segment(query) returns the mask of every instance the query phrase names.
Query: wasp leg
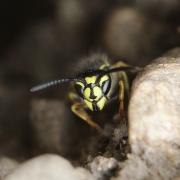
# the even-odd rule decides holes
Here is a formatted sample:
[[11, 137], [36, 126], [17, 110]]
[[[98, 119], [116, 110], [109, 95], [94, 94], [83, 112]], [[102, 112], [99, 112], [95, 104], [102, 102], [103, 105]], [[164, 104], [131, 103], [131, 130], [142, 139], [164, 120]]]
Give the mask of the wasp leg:
[[120, 118], [123, 119], [124, 119], [125, 115], [124, 104], [124, 84], [122, 80], [120, 80], [119, 83], [119, 88], [120, 86], [119, 93], [119, 99], [120, 103], [119, 110]]
[[[122, 71], [120, 73], [119, 71], [119, 76], [120, 82], [119, 81], [120, 90], [119, 97], [120, 101], [122, 99], [124, 99], [124, 95], [125, 93], [128, 97], [129, 95], [129, 83], [128, 78], [126, 72]], [[112, 65], [112, 67], [129, 67], [131, 66], [127, 64], [122, 61], [118, 61], [118, 62]], [[121, 94], [121, 90], [122, 88], [122, 92]]]
[[102, 128], [96, 123], [95, 123], [85, 110], [85, 108], [81, 102], [78, 102], [79, 98], [79, 97], [76, 93], [72, 92], [70, 92], [68, 96], [71, 101], [75, 103], [73, 104], [72, 104], [71, 108], [72, 112], [76, 115], [81, 119], [85, 121], [87, 123], [92, 127], [98, 130], [98, 131], [102, 131]]
[[79, 97], [76, 93], [72, 92], [69, 92], [68, 97], [68, 99], [72, 102], [79, 101]]
[[125, 72], [120, 72], [120, 78], [123, 82], [124, 89], [124, 93], [127, 98], [129, 98], [129, 91], [130, 87], [129, 89], [129, 83], [127, 75]]
[[72, 112], [78, 116], [79, 118], [83, 120], [92, 127], [99, 131], [100, 132], [102, 132], [102, 128], [96, 123], [95, 123], [85, 110], [84, 105], [83, 107], [82, 103], [77, 102], [71, 106], [71, 108]]
[[[119, 109], [120, 119], [124, 119], [125, 117], [125, 98], [127, 98], [128, 100], [129, 94], [129, 85], [128, 78], [126, 72], [122, 71], [120, 71], [118, 75], [119, 83], [119, 98], [120, 104]], [[112, 67], [116, 68], [119, 67], [129, 67], [131, 66], [127, 64], [122, 61], [118, 61], [118, 62], [112, 65]]]
[[120, 105], [119, 110], [120, 116], [121, 118], [125, 118], [125, 106], [124, 101], [125, 103], [125, 98], [127, 98], [128, 100], [129, 96], [129, 85], [127, 76], [125, 72], [121, 72], [120, 74], [119, 89], [119, 95]]
[[132, 69], [131, 68], [130, 72], [135, 73], [139, 72], [143, 70], [143, 68], [138, 66], [132, 66], [127, 64], [122, 61], [118, 61], [118, 62], [112, 65], [112, 67], [115, 67], [113, 68], [118, 67], [131, 67]]
[[116, 63], [111, 66], [113, 67], [129, 67], [131, 66], [127, 64], [122, 61], [120, 61], [116, 62]]

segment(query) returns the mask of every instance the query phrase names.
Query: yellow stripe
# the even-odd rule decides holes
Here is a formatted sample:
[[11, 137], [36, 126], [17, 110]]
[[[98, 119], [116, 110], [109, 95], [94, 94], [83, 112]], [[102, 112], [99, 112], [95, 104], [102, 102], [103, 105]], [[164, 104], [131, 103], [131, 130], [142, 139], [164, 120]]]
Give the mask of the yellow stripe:
[[103, 83], [103, 82], [109, 79], [110, 78], [106, 75], [105, 75], [101, 77], [100, 82], [99, 83], [101, 87]]
[[87, 84], [95, 83], [97, 78], [96, 76], [92, 76], [90, 77], [86, 77], [85, 80]]
[[101, 87], [100, 89], [98, 86], [97, 87], [96, 85], [93, 89], [93, 92], [96, 97], [95, 101], [96, 99], [97, 101], [100, 97], [101, 99], [102, 93]]
[[100, 69], [104, 69], [104, 68], [109, 66], [108, 62], [107, 64], [104, 64], [100, 66]]
[[120, 100], [124, 100], [124, 84], [122, 80], [119, 82], [120, 87], [119, 98]]
[[93, 107], [92, 102], [90, 102], [86, 100], [84, 100], [84, 101], [90, 110], [93, 111]]
[[86, 88], [83, 93], [83, 94], [86, 99], [90, 100], [90, 96], [91, 90], [90, 88]]
[[84, 88], [86, 86], [81, 82], [77, 81], [76, 84], [77, 84]]
[[101, 110], [103, 109], [105, 105], [107, 100], [106, 97], [102, 97], [97, 103], [97, 105], [100, 111]]

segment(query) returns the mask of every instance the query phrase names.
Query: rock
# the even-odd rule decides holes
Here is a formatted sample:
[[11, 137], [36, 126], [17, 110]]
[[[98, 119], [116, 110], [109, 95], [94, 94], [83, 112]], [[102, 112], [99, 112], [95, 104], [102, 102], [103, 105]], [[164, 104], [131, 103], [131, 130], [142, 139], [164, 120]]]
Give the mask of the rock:
[[34, 133], [34, 141], [38, 150], [38, 148], [40, 149], [44, 152], [61, 152], [63, 148], [61, 145], [62, 138], [61, 138], [64, 131], [64, 115], [65, 111], [63, 102], [59, 101], [47, 100], [39, 99], [41, 100], [33, 100], [32, 102], [31, 121]]
[[[174, 37], [176, 37], [176, 40], [172, 42], [175, 43], [179, 38], [177, 34], [173, 31], [166, 25], [162, 23], [153, 20], [141, 14], [138, 10], [131, 7], [127, 7], [123, 8], [117, 8], [110, 13], [105, 22], [103, 29], [103, 40], [104, 47], [107, 51], [109, 53], [117, 59], [125, 59], [129, 64], [140, 65], [145, 65], [162, 52], [169, 47], [170, 43]], [[158, 46], [163, 40], [163, 46]], [[171, 33], [171, 41], [169, 37]]]
[[48, 155], [43, 155], [32, 159], [26, 162], [21, 165], [5, 178], [4, 180], [37, 180], [41, 179], [46, 180], [92, 180], [93, 176], [86, 170], [82, 168], [75, 168], [65, 159], [59, 156], [51, 154], [46, 154]]
[[28, 119], [27, 121], [29, 108], [27, 102], [28, 96], [24, 89], [23, 90], [19, 87], [16, 87], [16, 88], [12, 85], [7, 85], [6, 83], [2, 83], [2, 79], [0, 81], [0, 113], [0, 156], [6, 156], [11, 157], [17, 159], [21, 159], [28, 155], [27, 154], [24, 149], [28, 148], [29, 150], [28, 142], [30, 135], [29, 134]]
[[[44, 99], [37, 99], [32, 101], [31, 112], [30, 114], [31, 118], [31, 123], [33, 135], [33, 149], [34, 155], [41, 153], [56, 153], [62, 155], [62, 156], [72, 160], [77, 165], [79, 165], [82, 157], [81, 158], [82, 153], [82, 149], [86, 149], [89, 144], [88, 140], [89, 134], [88, 134], [91, 129], [86, 123], [78, 119], [71, 111], [70, 107], [64, 101]], [[73, 147], [73, 152], [72, 150]]]
[[[39, 99], [40, 100], [33, 100], [32, 103], [31, 118], [31, 122], [34, 134], [33, 136], [34, 138], [34, 145], [35, 151], [43, 153], [59, 153], [62, 155], [72, 154], [76, 152], [75, 147], [73, 152], [70, 148], [76, 146], [73, 144], [77, 141], [75, 139], [77, 136], [75, 127], [76, 127], [75, 121], [69, 118], [67, 110], [68, 109], [63, 101]], [[68, 133], [71, 132], [71, 134]]]
[[14, 160], [6, 157], [1, 157], [0, 160], [0, 180], [1, 180], [10, 173], [13, 169], [17, 168], [18, 164], [19, 163]]
[[173, 179], [180, 176], [180, 97], [180, 48], [176, 48], [157, 59], [151, 64], [146, 67], [143, 72], [139, 74], [134, 83], [131, 96], [129, 108], [129, 140], [132, 152], [127, 161], [122, 171], [120, 171], [118, 179], [128, 180], [145, 179], [162, 179], [164, 180]]
[[[147, 145], [159, 149], [160, 147], [164, 148], [165, 152], [168, 150], [174, 150], [171, 152], [178, 150], [178, 146], [180, 145], [180, 120], [179, 122], [180, 114], [180, 108], [179, 106], [180, 102], [179, 98], [180, 92], [180, 49], [176, 49], [170, 52], [169, 52], [162, 57], [157, 59], [152, 64], [147, 66], [142, 74], [138, 77], [134, 83], [130, 104], [129, 109], [129, 122], [130, 140], [132, 147], [133, 152], [140, 153], [136, 149], [137, 142], [143, 141]], [[166, 149], [169, 147], [171, 149]], [[134, 147], [133, 144], [136, 144]]]
[[145, 0], [135, 0], [135, 2], [136, 6], [140, 9], [145, 13], [154, 17], [163, 19], [172, 18], [179, 14], [180, 12], [180, 1], [178, 0], [155, 0], [151, 1]]
[[[79, 58], [85, 53], [87, 53], [87, 49], [91, 50], [97, 47], [97, 42], [101, 33], [101, 27], [100, 27], [105, 16], [111, 7], [114, 2], [101, 0], [95, 1], [97, 0], [86, 1], [88, 0], [62, 0], [60, 1], [58, 0], [56, 7], [56, 21], [57, 29], [59, 33], [58, 38], [60, 43], [60, 47], [59, 52], [63, 52], [66, 56], [70, 56], [63, 61], [67, 61], [70, 60], [71, 61], [69, 65], [73, 67], [77, 64]], [[76, 63], [72, 66], [72, 62]], [[72, 71], [72, 67], [70, 70]]]
[[118, 167], [118, 161], [116, 159], [112, 158], [108, 158], [101, 156], [97, 156], [92, 162], [88, 165], [92, 173], [96, 179], [101, 180], [105, 179], [114, 175]]
[[80, 180], [92, 180], [93, 179], [94, 180], [95, 179], [94, 176], [91, 175], [89, 171], [81, 167], [77, 167], [75, 170], [76, 175], [78, 176]]

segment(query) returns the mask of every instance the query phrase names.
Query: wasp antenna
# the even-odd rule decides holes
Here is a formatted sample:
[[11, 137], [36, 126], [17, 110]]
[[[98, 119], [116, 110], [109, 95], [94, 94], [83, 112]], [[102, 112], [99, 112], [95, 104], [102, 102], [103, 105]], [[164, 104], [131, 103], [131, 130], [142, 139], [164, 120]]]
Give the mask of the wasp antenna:
[[69, 79], [63, 79], [50, 81], [46, 83], [45, 83], [35, 86], [29, 90], [31, 91], [29, 92], [34, 92], [42, 90], [47, 88], [61, 84], [70, 82], [71, 81], [76, 80], [72, 78], [67, 78]]

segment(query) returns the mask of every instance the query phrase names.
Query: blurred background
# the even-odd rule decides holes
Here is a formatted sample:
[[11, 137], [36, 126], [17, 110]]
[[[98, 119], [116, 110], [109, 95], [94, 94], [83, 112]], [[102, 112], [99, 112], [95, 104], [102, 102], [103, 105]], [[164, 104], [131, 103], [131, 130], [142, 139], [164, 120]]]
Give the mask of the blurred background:
[[[93, 52], [105, 52], [115, 62], [121, 59], [130, 64], [135, 65], [144, 66], [152, 60], [168, 50], [180, 45], [180, 0], [90, 0], [25, 0], [13, 0], [1, 1], [0, 10], [0, 116], [0, 155], [12, 157], [16, 159], [23, 159], [31, 157], [42, 152], [56, 152], [64, 155], [66, 150], [61, 147], [57, 148], [57, 144], [70, 144], [73, 142], [65, 141], [63, 137], [59, 138], [59, 130], [65, 131], [68, 127], [56, 128], [60, 126], [59, 119], [54, 118], [55, 125], [50, 124], [40, 120], [47, 119], [39, 116], [50, 111], [50, 120], [54, 117], [51, 113], [56, 113], [51, 109], [55, 109], [63, 123], [68, 121], [66, 109], [64, 104], [67, 87], [55, 88], [34, 94], [29, 93], [29, 89], [36, 84], [52, 79], [67, 77], [77, 70], [76, 66], [81, 58]], [[41, 151], [36, 150], [38, 145]], [[33, 99], [46, 99], [40, 101]], [[48, 139], [44, 141], [46, 135]], [[80, 124], [77, 126], [84, 126]]]

